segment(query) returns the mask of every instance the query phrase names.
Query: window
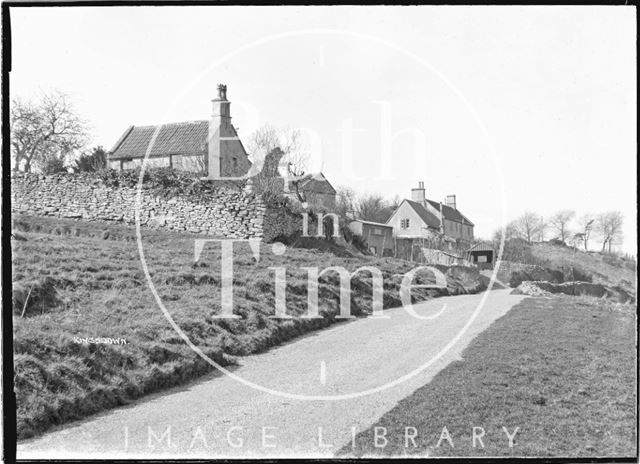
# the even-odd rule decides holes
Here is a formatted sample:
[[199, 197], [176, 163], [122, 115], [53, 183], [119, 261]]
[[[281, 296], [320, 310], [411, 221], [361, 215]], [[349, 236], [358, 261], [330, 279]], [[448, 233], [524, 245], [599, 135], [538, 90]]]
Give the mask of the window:
[[371, 232], [375, 235], [383, 235], [382, 229], [380, 228], [373, 228], [373, 232]]
[[410, 226], [410, 220], [407, 218], [401, 220], [401, 228], [404, 229], [408, 229]]
[[477, 258], [477, 262], [480, 263], [486, 263], [487, 261], [487, 256], [483, 255], [478, 255]]

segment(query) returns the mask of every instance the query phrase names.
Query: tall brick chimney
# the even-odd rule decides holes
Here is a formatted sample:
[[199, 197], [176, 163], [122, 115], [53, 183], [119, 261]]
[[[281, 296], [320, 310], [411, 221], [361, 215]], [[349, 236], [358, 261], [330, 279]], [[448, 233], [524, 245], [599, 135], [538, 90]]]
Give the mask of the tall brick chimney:
[[424, 184], [423, 180], [418, 182], [418, 187], [416, 188], [412, 188], [411, 191], [411, 197], [412, 201], [414, 201], [424, 205], [425, 201], [425, 191]]
[[218, 95], [216, 99], [212, 100], [212, 114], [209, 122], [208, 141], [208, 178], [221, 178], [221, 158], [223, 157], [226, 146], [226, 142], [225, 138], [236, 137], [231, 125], [230, 104], [226, 97], [227, 86], [222, 84], [217, 85]]

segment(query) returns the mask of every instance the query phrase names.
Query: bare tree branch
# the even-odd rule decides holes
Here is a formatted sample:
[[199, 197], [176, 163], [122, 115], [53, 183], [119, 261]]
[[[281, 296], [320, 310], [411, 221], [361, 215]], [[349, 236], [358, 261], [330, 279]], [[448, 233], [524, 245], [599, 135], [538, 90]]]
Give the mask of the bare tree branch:
[[570, 234], [568, 226], [571, 221], [575, 216], [575, 211], [571, 210], [561, 210], [554, 214], [550, 219], [549, 223], [552, 229], [558, 234], [558, 238], [564, 242], [569, 238]]
[[17, 98], [13, 99], [11, 105], [11, 141], [13, 169], [17, 170], [22, 169], [28, 173], [35, 166], [41, 170], [52, 158], [63, 160], [74, 151], [83, 147], [88, 142], [88, 124], [76, 112], [67, 95], [61, 92], [56, 91], [43, 95], [38, 102], [27, 101]]
[[[301, 182], [306, 180], [309, 160], [309, 154], [304, 148], [300, 131], [286, 128], [276, 128], [270, 125], [265, 125], [254, 132], [248, 139], [248, 147], [257, 170], [264, 169], [264, 164], [270, 154], [279, 149], [278, 158], [278, 167], [268, 167], [269, 175], [263, 174], [256, 181], [256, 187], [258, 191], [278, 189], [282, 188], [282, 180], [267, 179], [271, 177], [277, 178], [281, 176], [285, 177], [285, 182], [289, 182], [294, 189], [299, 202], [306, 202], [306, 198], [300, 187]], [[274, 193], [283, 193], [279, 191]]]
[[595, 229], [596, 231], [602, 239], [602, 252], [608, 251], [610, 254], [611, 252], [613, 241], [618, 242], [622, 240], [622, 227], [624, 220], [623, 214], [619, 211], [610, 211], [597, 215], [595, 222]]

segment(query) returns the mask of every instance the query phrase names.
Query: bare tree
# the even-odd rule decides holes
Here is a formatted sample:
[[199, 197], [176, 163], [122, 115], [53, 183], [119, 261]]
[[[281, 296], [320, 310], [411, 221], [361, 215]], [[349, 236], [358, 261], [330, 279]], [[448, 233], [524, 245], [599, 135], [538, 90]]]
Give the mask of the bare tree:
[[537, 232], [538, 234], [538, 241], [542, 243], [545, 239], [545, 234], [549, 227], [548, 223], [544, 221], [544, 217], [540, 216], [538, 228]]
[[564, 242], [568, 239], [570, 234], [568, 226], [571, 221], [575, 216], [575, 211], [571, 210], [562, 210], [557, 212], [550, 218], [549, 223], [550, 227], [558, 234], [558, 238]]
[[583, 243], [585, 251], [588, 251], [589, 240], [592, 232], [595, 220], [592, 214], [587, 214], [580, 217], [578, 221], [579, 230], [579, 234], [581, 234], [581, 240]]
[[531, 243], [536, 235], [539, 234], [540, 226], [540, 218], [535, 212], [526, 211], [525, 213], [514, 221], [514, 225], [520, 236], [525, 239], [529, 243]]
[[[274, 153], [276, 149], [281, 152], [277, 162], [279, 166], [284, 166], [286, 170], [285, 176], [289, 178], [290, 183], [293, 187], [298, 198], [302, 202], [307, 201], [300, 189], [300, 184], [304, 180], [307, 173], [309, 161], [309, 154], [306, 150], [302, 141], [300, 130], [285, 128], [279, 128], [269, 125], [264, 125], [252, 133], [248, 140], [248, 147], [256, 167], [262, 166], [267, 159], [268, 155]], [[270, 166], [268, 170], [273, 170]]]
[[378, 222], [384, 223], [388, 218], [387, 204], [382, 196], [374, 193], [375, 194], [365, 194], [358, 199], [356, 203], [356, 213], [360, 219], [367, 221]]
[[346, 216], [350, 213], [355, 213], [356, 195], [353, 189], [349, 187], [343, 186], [337, 187], [335, 211], [339, 216]]
[[16, 171], [22, 169], [29, 173], [34, 166], [41, 169], [53, 158], [64, 160], [69, 154], [85, 145], [88, 138], [88, 125], [77, 113], [67, 95], [61, 92], [55, 91], [48, 94], [44, 94], [39, 101], [25, 101], [18, 98], [12, 100], [10, 123], [12, 160]]
[[572, 234], [568, 239], [568, 243], [572, 246], [574, 253], [574, 255], [579, 246], [583, 243], [584, 239], [584, 233], [579, 233]]
[[623, 214], [619, 211], [610, 211], [597, 215], [595, 222], [595, 228], [597, 232], [602, 239], [602, 253], [606, 250], [611, 253], [612, 242], [621, 240], [622, 236], [622, 227], [624, 220]]
[[388, 203], [389, 208], [390, 208], [392, 213], [399, 207], [402, 202], [402, 198], [398, 195], [395, 195]]
[[[505, 242], [515, 238], [520, 238], [520, 234], [517, 228], [515, 221], [511, 221], [505, 226], [504, 231], [504, 236]], [[503, 229], [498, 229], [494, 231], [492, 237], [492, 241], [496, 249], [498, 249], [503, 235]]]

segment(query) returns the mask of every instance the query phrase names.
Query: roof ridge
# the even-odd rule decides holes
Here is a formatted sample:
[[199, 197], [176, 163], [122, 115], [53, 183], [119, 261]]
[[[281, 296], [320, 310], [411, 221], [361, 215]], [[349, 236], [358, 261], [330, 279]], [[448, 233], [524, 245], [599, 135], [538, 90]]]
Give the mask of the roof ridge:
[[194, 120], [190, 121], [186, 121], [167, 123], [154, 124], [146, 125], [136, 125], [131, 127], [140, 128], [151, 128], [160, 126], [181, 125], [185, 125], [197, 123], [207, 123], [210, 121], [206, 120]]

